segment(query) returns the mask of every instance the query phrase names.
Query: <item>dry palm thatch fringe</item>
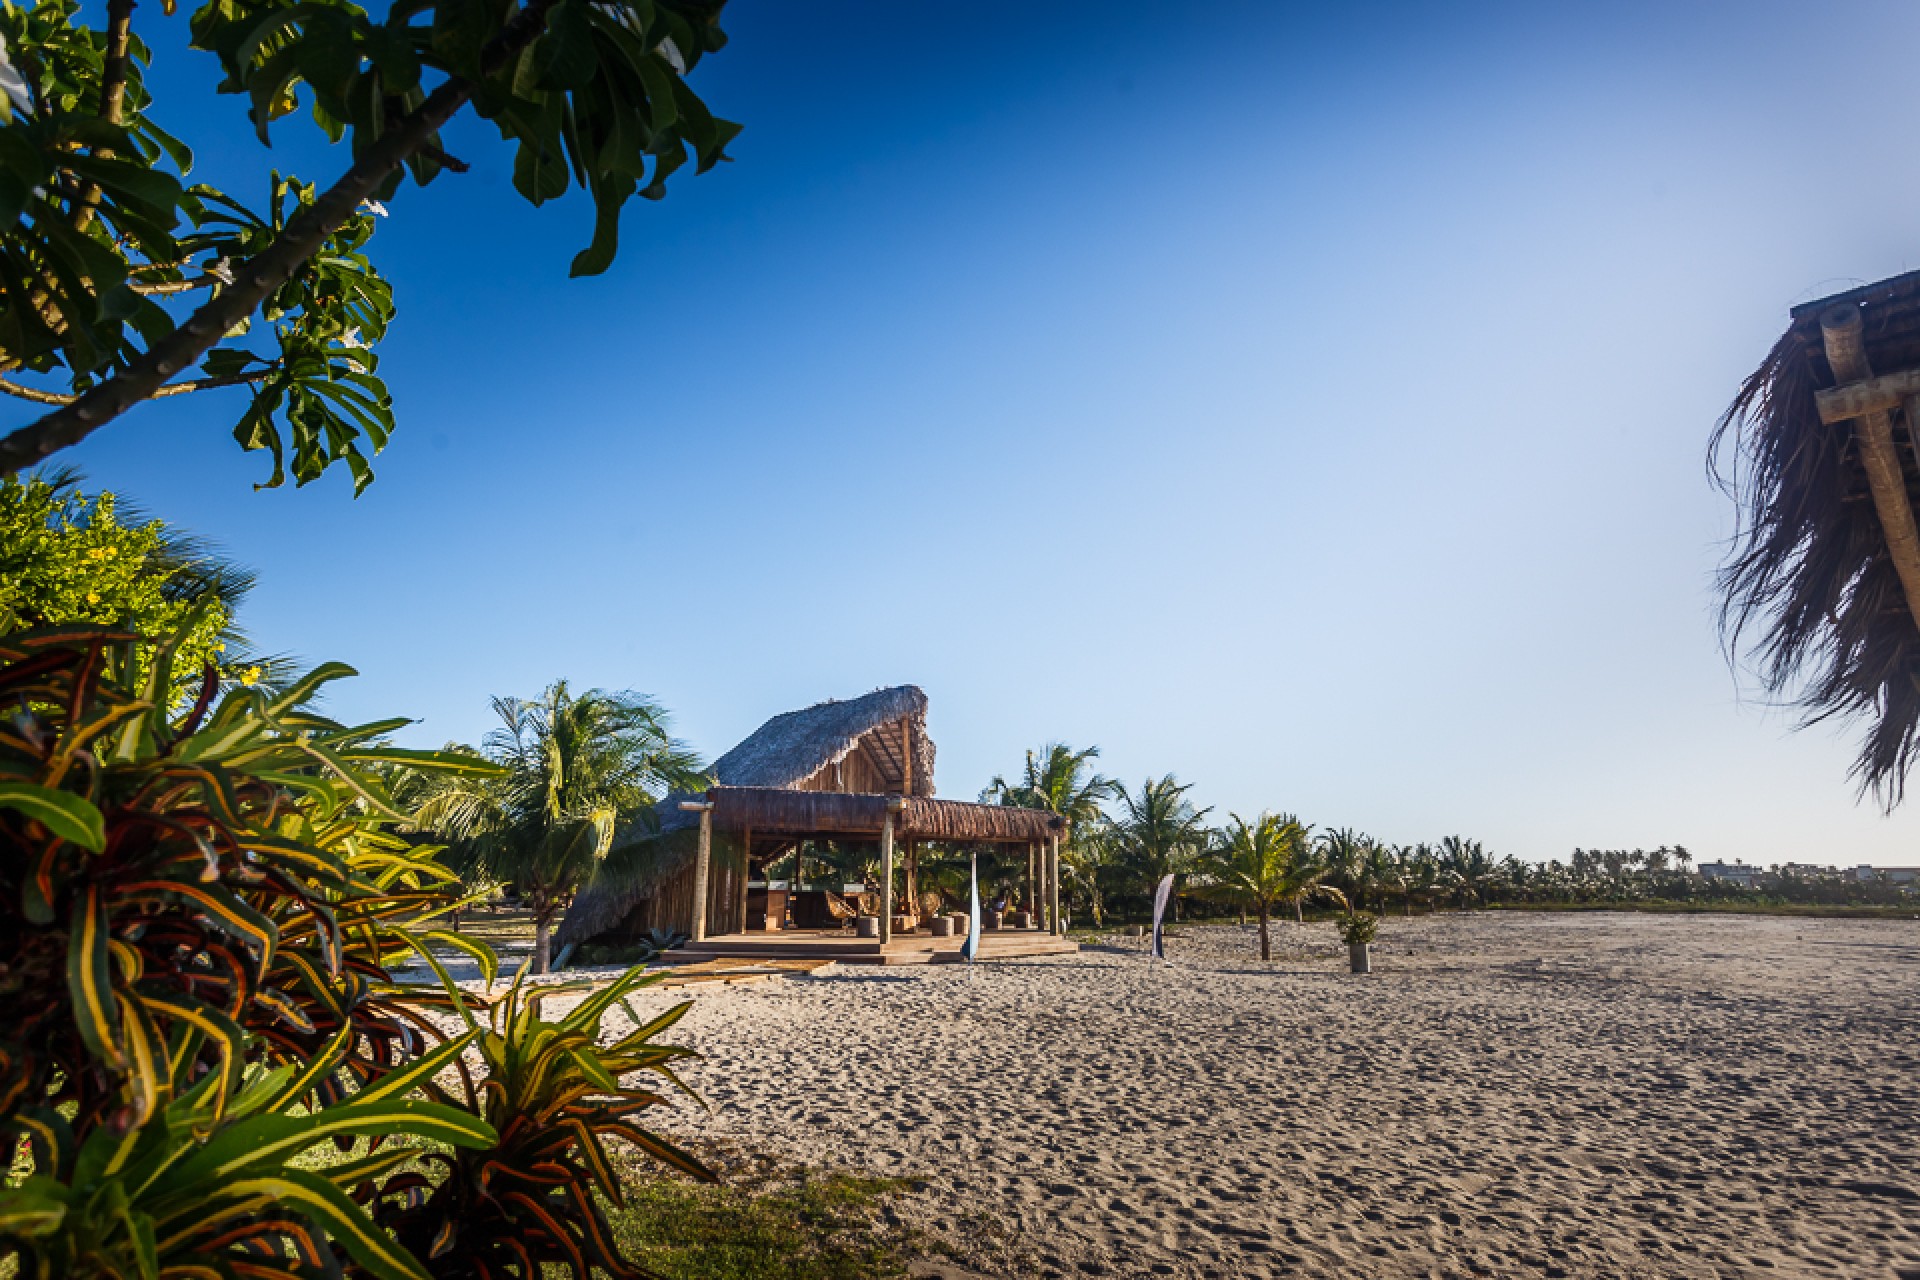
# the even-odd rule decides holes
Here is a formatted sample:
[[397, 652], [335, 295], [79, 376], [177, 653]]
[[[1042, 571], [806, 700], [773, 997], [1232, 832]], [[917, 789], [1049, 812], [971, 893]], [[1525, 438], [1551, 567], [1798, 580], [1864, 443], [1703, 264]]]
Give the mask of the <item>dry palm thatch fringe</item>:
[[[714, 820], [716, 829], [739, 831], [749, 829], [764, 833], [878, 835], [893, 797], [883, 794], [847, 793], [769, 788], [717, 787], [708, 794], [715, 801]], [[1065, 821], [1048, 811], [990, 804], [915, 797], [905, 799], [894, 820], [896, 839], [959, 843], [1023, 843], [1044, 841], [1065, 831]]]
[[[1714, 476], [1738, 506], [1738, 525], [1719, 577], [1721, 630], [1731, 663], [1749, 666], [1769, 695], [1799, 708], [1802, 726], [1859, 716], [1868, 726], [1850, 775], [1888, 810], [1899, 803], [1920, 741], [1920, 629], [1906, 599], [1869, 487], [1852, 422], [1823, 424], [1814, 395], [1837, 382], [1827, 362], [1819, 319], [1836, 305], [1860, 308], [1868, 357], [1876, 374], [1920, 367], [1920, 273], [1913, 273], [1794, 308], [1790, 327], [1742, 387], [1716, 428], [1708, 455]], [[1904, 410], [1893, 418], [1901, 458], [1913, 459], [1913, 426]], [[1908, 501], [1914, 502], [1915, 469], [1907, 467]]]
[[[855, 699], [825, 702], [774, 717], [715, 762], [710, 772], [720, 785], [732, 787], [794, 788], [845, 760], [872, 731], [907, 720], [914, 738], [911, 789], [915, 796], [932, 796], [934, 747], [926, 731], [927, 697], [917, 686], [907, 685], [878, 690]], [[590, 938], [618, 924], [632, 907], [693, 856], [695, 817], [678, 809], [679, 802], [696, 797], [675, 793], [656, 806], [657, 821], [638, 822], [621, 832], [589, 885], [577, 897], [555, 936], [557, 947]]]

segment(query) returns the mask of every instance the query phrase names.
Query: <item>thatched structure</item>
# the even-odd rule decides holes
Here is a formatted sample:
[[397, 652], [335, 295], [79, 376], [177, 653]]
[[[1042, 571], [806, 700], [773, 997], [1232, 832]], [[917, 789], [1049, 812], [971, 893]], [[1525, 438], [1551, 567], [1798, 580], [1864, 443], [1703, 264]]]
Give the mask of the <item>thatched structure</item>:
[[1748, 660], [1770, 694], [1798, 705], [1806, 723], [1861, 715], [1868, 726], [1852, 775], [1889, 808], [1900, 801], [1920, 733], [1920, 539], [1914, 515], [1920, 478], [1920, 271], [1795, 307], [1788, 330], [1741, 389], [1715, 432], [1712, 456], [1723, 485], [1740, 505], [1740, 524], [1721, 579], [1723, 631], [1734, 661]]
[[[917, 686], [900, 686], [775, 716], [713, 764], [714, 788], [699, 795], [672, 795], [657, 808], [658, 822], [635, 823], [573, 904], [556, 937], [560, 945], [656, 927], [721, 934], [746, 930], [748, 884], [756, 870], [810, 836], [884, 839], [890, 860], [893, 840], [1009, 843], [1039, 849], [1057, 835], [1061, 820], [1043, 812], [933, 799], [934, 746], [926, 730], [927, 698]], [[706, 831], [706, 861], [701, 863], [701, 828]]]

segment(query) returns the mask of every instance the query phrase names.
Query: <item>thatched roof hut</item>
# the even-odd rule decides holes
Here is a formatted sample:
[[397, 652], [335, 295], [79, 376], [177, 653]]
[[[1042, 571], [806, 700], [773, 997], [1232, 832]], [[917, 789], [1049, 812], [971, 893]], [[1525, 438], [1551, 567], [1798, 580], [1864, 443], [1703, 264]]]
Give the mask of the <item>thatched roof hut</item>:
[[1900, 800], [1920, 736], [1920, 538], [1914, 515], [1920, 478], [1920, 271], [1794, 307], [1789, 328], [1737, 395], [1715, 433], [1712, 456], [1722, 484], [1739, 504], [1740, 524], [1721, 576], [1723, 629], [1732, 658], [1749, 662], [1770, 694], [1800, 707], [1805, 724], [1854, 715], [1867, 720], [1867, 733], [1851, 773], [1890, 808]]
[[[775, 716], [713, 764], [714, 788], [697, 796], [672, 795], [624, 836], [574, 903], [556, 936], [561, 944], [588, 940], [631, 924], [643, 914], [651, 925], [687, 929], [695, 916], [696, 884], [706, 888], [707, 913], [719, 933], [745, 928], [745, 890], [756, 864], [808, 837], [892, 838], [1038, 845], [1055, 834], [1060, 820], [1038, 811], [933, 799], [935, 750], [926, 728], [927, 696], [908, 684]], [[696, 830], [703, 818], [720, 839], [707, 874], [695, 876]]]

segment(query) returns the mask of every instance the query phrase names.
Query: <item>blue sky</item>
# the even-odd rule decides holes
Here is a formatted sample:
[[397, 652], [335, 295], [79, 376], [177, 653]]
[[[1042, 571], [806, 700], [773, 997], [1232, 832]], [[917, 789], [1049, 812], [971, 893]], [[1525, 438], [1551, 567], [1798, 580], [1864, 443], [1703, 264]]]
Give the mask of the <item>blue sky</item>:
[[[1409, 842], [1459, 831], [1529, 860], [1590, 848], [1683, 842], [1700, 857], [1912, 864], [1920, 817], [1855, 804], [1845, 734], [1798, 732], [1734, 680], [1717, 645], [1710, 580], [1732, 517], [1702, 465], [1711, 424], [1801, 300], [1909, 268], [1920, 255], [1920, 86], [1909, 65], [1920, 16], [1900, 4], [1033, 5], [1019, 13], [942, 4], [747, 4], [729, 10], [732, 45], [694, 77], [712, 107], [746, 124], [730, 165], [628, 211], [619, 262], [595, 281], [565, 278], [592, 220], [582, 198], [531, 210], [510, 191], [508, 153], [471, 123], [449, 137], [475, 172], [400, 193], [374, 245], [402, 306], [383, 354], [403, 425], [358, 502], [341, 474], [299, 491], [252, 492], [267, 468], [226, 436], [238, 404], [199, 396], [146, 408], [72, 453], [91, 479], [222, 543], [263, 575], [246, 620], [265, 646], [360, 668], [331, 704], [341, 716], [416, 715], [415, 741], [477, 738], [492, 693], [532, 694], [553, 678], [657, 694], [698, 748], [716, 755], [773, 712], [908, 680], [929, 691], [943, 794], [967, 796], [1046, 738], [1101, 745], [1107, 769], [1132, 782], [1171, 769], [1221, 812], [1275, 808]], [[288, 130], [271, 156], [254, 142], [239, 99], [212, 97], [210, 59], [178, 50], [185, 24], [141, 11], [162, 54], [162, 118], [202, 143], [202, 172], [247, 190], [272, 162], [329, 177], [345, 162]]]

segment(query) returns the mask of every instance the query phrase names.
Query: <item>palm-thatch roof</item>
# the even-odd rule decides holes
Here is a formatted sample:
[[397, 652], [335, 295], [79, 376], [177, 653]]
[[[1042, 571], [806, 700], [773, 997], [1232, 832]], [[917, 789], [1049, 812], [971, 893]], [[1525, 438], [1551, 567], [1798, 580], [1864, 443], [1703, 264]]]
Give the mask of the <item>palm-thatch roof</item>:
[[1913, 542], [1913, 512], [1920, 498], [1920, 271], [1795, 307], [1787, 331], [1742, 388], [1715, 431], [1712, 454], [1717, 476], [1739, 506], [1739, 525], [1720, 578], [1723, 630], [1732, 660], [1749, 663], [1768, 693], [1800, 708], [1804, 723], [1859, 716], [1868, 726], [1851, 774], [1890, 808], [1898, 803], [1920, 739], [1920, 547]]
[[[847, 701], [831, 700], [775, 716], [716, 761], [709, 772], [721, 787], [796, 789], [806, 785], [837, 782], [838, 771], [856, 751], [892, 785], [915, 796], [932, 797], [935, 747], [926, 732], [927, 697], [918, 686], [904, 685], [875, 691]], [[659, 804], [651, 814], [640, 815], [622, 833], [590, 884], [577, 896], [556, 935], [559, 945], [585, 940], [616, 926], [658, 883], [682, 868], [695, 851], [692, 833], [698, 818], [678, 808], [681, 801], [700, 798], [675, 792]]]
[[932, 796], [934, 748], [926, 730], [927, 697], [919, 687], [905, 684], [844, 701], [829, 700], [804, 709], [775, 716], [714, 763], [712, 772], [719, 786], [795, 788], [840, 765], [852, 751], [863, 746], [878, 753], [898, 777], [906, 766], [895, 727], [905, 722], [913, 736], [911, 794]]

